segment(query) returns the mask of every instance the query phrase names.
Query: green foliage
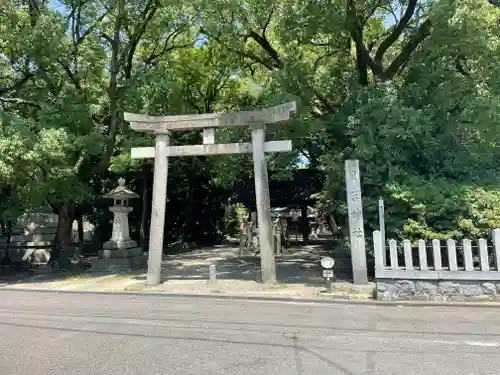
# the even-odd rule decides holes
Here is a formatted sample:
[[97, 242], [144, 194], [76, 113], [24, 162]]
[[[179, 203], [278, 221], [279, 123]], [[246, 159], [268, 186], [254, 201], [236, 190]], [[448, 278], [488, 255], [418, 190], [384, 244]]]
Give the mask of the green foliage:
[[410, 238], [438, 239], [455, 238], [479, 238], [488, 236], [491, 229], [500, 226], [499, 216], [500, 212], [499, 205], [500, 194], [496, 187], [469, 186], [455, 183], [442, 179], [438, 180], [424, 181], [414, 178], [409, 180], [405, 186], [390, 186], [387, 200], [390, 208], [387, 213], [390, 228], [397, 228], [403, 221], [403, 226], [398, 232], [392, 231], [393, 234]]
[[[131, 176], [134, 183], [150, 172], [151, 162], [130, 159], [130, 148], [153, 145], [153, 137], [133, 132], [122, 120], [124, 111], [155, 115], [216, 112], [264, 107], [295, 99], [299, 105], [296, 117], [288, 126], [269, 127], [268, 139], [293, 139], [294, 153], [267, 156], [271, 176], [288, 179], [300, 160], [307, 160], [311, 168], [324, 168], [329, 176], [321, 200], [342, 226], [346, 215], [343, 163], [346, 158], [360, 158], [368, 228], [376, 229], [377, 197], [383, 196], [387, 204], [389, 235], [413, 238], [483, 236], [497, 224], [500, 94], [498, 54], [500, 50], [500, 11], [486, 1], [465, 0], [409, 1], [218, 0], [207, 2], [96, 0], [77, 2], [62, 0], [49, 6], [37, 0], [38, 9], [7, 0], [0, 5], [0, 175], [2, 200], [0, 214], [12, 216], [27, 208], [49, 205], [59, 214], [63, 203], [89, 203], [102, 193], [110, 172]], [[193, 201], [216, 219], [202, 231], [221, 227], [227, 187], [252, 175], [251, 155], [171, 159], [169, 174], [169, 204], [189, 213], [169, 217], [172, 238], [200, 228]], [[250, 140], [249, 130], [225, 129], [217, 132], [217, 142], [237, 142]], [[200, 132], [173, 133], [172, 144], [193, 144], [201, 142]], [[206, 189], [203, 203], [193, 197]]]
[[224, 232], [230, 236], [234, 237], [238, 236], [241, 232], [240, 225], [241, 227], [241, 220], [242, 216], [246, 211], [243, 205], [239, 204], [229, 204], [226, 208], [224, 219]]

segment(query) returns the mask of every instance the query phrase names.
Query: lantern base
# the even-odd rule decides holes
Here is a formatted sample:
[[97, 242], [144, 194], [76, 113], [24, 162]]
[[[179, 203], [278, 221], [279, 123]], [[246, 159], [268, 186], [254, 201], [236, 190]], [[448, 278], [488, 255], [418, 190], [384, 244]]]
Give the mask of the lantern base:
[[137, 246], [137, 242], [133, 240], [129, 239], [125, 240], [112, 240], [106, 241], [103, 245], [103, 249], [109, 250], [122, 249], [127, 249], [136, 248]]
[[[128, 271], [140, 269], [146, 267], [147, 263], [147, 255], [139, 255], [135, 256], [126, 257], [118, 258], [95, 258], [91, 260], [91, 270], [100, 271]], [[137, 250], [142, 251], [139, 247]], [[128, 250], [134, 250], [133, 248]]]
[[140, 248], [134, 247], [136, 248], [118, 249], [107, 249], [99, 250], [98, 254], [99, 258], [104, 259], [114, 259], [129, 258], [138, 256], [142, 255], [143, 252], [141, 248]]

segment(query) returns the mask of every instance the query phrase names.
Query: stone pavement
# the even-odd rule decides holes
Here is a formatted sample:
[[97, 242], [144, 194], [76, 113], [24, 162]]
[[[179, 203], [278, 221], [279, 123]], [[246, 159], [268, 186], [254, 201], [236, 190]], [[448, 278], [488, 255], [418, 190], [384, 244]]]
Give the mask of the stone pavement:
[[[42, 275], [16, 281], [0, 283], [0, 288], [60, 290], [67, 291], [106, 291], [151, 292], [197, 294], [216, 294], [254, 296], [319, 297], [325, 295], [325, 287], [319, 260], [326, 255], [325, 244], [292, 247], [284, 254], [276, 257], [278, 284], [265, 286], [260, 283], [260, 260], [258, 256], [238, 257], [238, 248], [229, 246], [218, 246], [214, 248], [204, 248], [177, 254], [165, 255], [163, 265], [163, 277], [165, 281], [160, 285], [152, 287], [146, 286], [146, 275], [144, 271], [124, 274], [108, 274], [89, 272], [74, 274]], [[354, 298], [372, 298], [374, 285], [354, 286], [344, 278], [334, 284], [334, 293], [335, 297]], [[214, 284], [208, 284], [209, 267], [212, 263], [216, 266], [217, 280]]]

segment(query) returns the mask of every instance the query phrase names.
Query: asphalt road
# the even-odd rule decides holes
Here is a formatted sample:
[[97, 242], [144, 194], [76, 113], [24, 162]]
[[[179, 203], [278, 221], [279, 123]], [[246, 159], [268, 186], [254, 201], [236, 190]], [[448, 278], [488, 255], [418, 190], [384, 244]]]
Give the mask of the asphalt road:
[[0, 291], [0, 375], [117, 374], [121, 375], [184, 374], [261, 374], [362, 375], [500, 374], [500, 309], [481, 308], [415, 307], [307, 304], [303, 303], [233, 301], [229, 300], [120, 295], [67, 294], [7, 291]]

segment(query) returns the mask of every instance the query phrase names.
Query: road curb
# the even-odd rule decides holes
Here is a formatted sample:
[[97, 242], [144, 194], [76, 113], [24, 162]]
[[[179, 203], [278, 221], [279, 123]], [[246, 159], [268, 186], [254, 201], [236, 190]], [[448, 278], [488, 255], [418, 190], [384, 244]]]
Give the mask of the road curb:
[[22, 289], [2, 287], [0, 292], [22, 292], [27, 293], [31, 292], [45, 294], [79, 294], [102, 295], [152, 296], [166, 298], [210, 299], [242, 301], [274, 302], [301, 303], [320, 304], [324, 305], [333, 304], [375, 306], [400, 307], [447, 307], [500, 308], [500, 303], [496, 302], [461, 302], [431, 301], [382, 301], [370, 299], [360, 300], [345, 298], [333, 298], [329, 299], [321, 298], [299, 297], [254, 296], [214, 294], [199, 294], [177, 293], [145, 292], [97, 291], [91, 291], [32, 289]]

